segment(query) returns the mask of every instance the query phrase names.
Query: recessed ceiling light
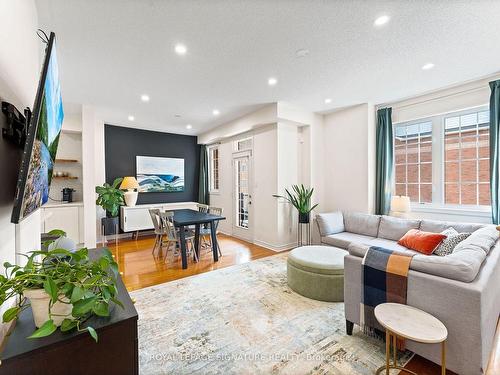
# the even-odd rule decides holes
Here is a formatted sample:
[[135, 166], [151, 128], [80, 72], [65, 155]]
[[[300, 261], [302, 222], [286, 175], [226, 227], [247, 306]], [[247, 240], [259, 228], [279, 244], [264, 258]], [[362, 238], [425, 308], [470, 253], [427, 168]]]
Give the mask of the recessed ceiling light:
[[186, 127], [186, 129], [192, 129], [192, 125], [191, 124], [187, 124]]
[[325, 104], [329, 104], [333, 101], [332, 100], [331, 98], [327, 98], [324, 100]]
[[129, 121], [134, 121], [135, 119], [135, 117], [133, 115], [129, 115], [128, 118]]
[[426, 64], [422, 66], [422, 70], [429, 70], [433, 68], [434, 68], [435, 65], [432, 63], [426, 63]]
[[275, 86], [277, 83], [277, 79], [273, 77], [270, 77], [268, 80], [268, 85], [273, 86]]
[[179, 55], [185, 55], [187, 52], [187, 47], [185, 45], [181, 44], [176, 44], [175, 47], [175, 52]]
[[389, 22], [390, 18], [388, 15], [383, 15], [379, 17], [374, 21], [374, 26], [380, 26], [384, 25]]
[[220, 113], [221, 112], [217, 109], [215, 109], [212, 111], [213, 115], [218, 116]]
[[150, 99], [149, 95], [145, 94], [144, 94], [142, 95], [141, 96], [141, 100], [144, 102], [149, 102], [150, 100]]

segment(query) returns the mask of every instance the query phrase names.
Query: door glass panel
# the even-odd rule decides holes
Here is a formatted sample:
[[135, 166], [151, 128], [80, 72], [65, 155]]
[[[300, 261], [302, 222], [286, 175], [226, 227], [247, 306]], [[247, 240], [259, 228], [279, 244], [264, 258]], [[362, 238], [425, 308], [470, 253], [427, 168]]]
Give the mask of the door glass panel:
[[236, 223], [238, 227], [248, 229], [249, 211], [249, 188], [248, 186], [249, 182], [248, 169], [249, 171], [248, 165], [249, 161], [248, 158], [240, 158], [235, 160], [236, 176]]

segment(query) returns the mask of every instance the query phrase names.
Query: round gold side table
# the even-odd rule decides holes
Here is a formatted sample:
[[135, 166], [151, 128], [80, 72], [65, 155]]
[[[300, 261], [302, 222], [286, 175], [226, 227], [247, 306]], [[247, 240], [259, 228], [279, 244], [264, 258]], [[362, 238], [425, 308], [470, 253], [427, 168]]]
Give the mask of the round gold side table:
[[[383, 303], [375, 307], [375, 316], [377, 320], [386, 330], [386, 364], [377, 369], [376, 374], [381, 374], [385, 369], [385, 374], [389, 375], [389, 369], [397, 369], [412, 374], [416, 375], [416, 373], [397, 365], [397, 356], [396, 339], [398, 337], [422, 343], [432, 344], [441, 343], [442, 350], [441, 363], [441, 375], [446, 375], [446, 352], [445, 343], [447, 338], [448, 332], [443, 323], [430, 314], [416, 308], [406, 305], [394, 303]], [[390, 356], [391, 338], [393, 343], [393, 362], [391, 365]]]

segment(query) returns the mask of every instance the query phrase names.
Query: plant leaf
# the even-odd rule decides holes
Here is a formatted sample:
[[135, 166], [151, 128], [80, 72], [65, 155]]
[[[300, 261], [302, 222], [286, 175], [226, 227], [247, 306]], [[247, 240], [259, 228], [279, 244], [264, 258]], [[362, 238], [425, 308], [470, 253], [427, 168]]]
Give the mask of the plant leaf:
[[51, 298], [54, 303], [57, 301], [58, 296], [58, 292], [57, 287], [54, 281], [48, 276], [47, 277], [43, 283], [43, 287], [46, 292]]
[[52, 319], [48, 320], [39, 328], [31, 335], [27, 338], [39, 338], [47, 336], [53, 333], [57, 328]]
[[68, 318], [64, 319], [60, 327], [61, 332], [65, 332], [69, 331], [73, 329], [77, 326], [77, 320], [71, 319], [66, 319]]
[[73, 304], [72, 315], [76, 317], [81, 316], [91, 311], [97, 298], [98, 297], [94, 297], [82, 299]]
[[123, 310], [124, 306], [123, 303], [119, 300], [114, 297], [111, 297], [111, 302], [112, 300], [115, 304], [119, 305]]
[[15, 318], [16, 318], [20, 311], [21, 310], [20, 307], [16, 306], [14, 307], [12, 307], [6, 310], [3, 315], [3, 322], [6, 323], [11, 321]]
[[95, 341], [97, 344], [98, 340], [98, 336], [97, 333], [94, 328], [89, 326], [88, 328], [87, 326], [87, 329], [89, 333]]
[[50, 231], [47, 233], [51, 236], [66, 237], [66, 232], [62, 230], [58, 229], [55, 229]]
[[93, 311], [96, 315], [105, 317], [109, 316], [109, 311], [108, 304], [105, 302], [100, 301], [95, 304], [93, 308]]
[[76, 285], [73, 289], [71, 296], [70, 302], [74, 305], [77, 301], [81, 300], [84, 295], [84, 291], [81, 287], [77, 286]]

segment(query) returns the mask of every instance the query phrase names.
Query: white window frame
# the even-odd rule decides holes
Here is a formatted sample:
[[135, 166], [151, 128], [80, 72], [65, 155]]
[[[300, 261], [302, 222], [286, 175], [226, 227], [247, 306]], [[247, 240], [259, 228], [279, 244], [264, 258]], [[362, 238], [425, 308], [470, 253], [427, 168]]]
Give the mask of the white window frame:
[[[209, 146], [208, 149], [209, 172], [209, 194], [218, 194], [220, 190], [220, 150], [219, 145], [215, 145], [213, 146]], [[217, 149], [217, 188], [214, 188], [214, 164], [213, 151]]]
[[[393, 133], [395, 138], [395, 131], [397, 127], [410, 125], [428, 121], [432, 122], [432, 189], [433, 203], [425, 203], [411, 202], [412, 211], [462, 215], [479, 216], [489, 217], [491, 214], [491, 205], [445, 204], [445, 145], [444, 141], [445, 121], [446, 118], [464, 115], [488, 110], [488, 105], [482, 105], [465, 110], [460, 110], [449, 112], [442, 114], [410, 121], [393, 123]], [[396, 178], [394, 178], [393, 185], [393, 193], [395, 193], [395, 183]]]

